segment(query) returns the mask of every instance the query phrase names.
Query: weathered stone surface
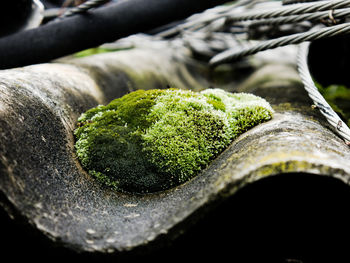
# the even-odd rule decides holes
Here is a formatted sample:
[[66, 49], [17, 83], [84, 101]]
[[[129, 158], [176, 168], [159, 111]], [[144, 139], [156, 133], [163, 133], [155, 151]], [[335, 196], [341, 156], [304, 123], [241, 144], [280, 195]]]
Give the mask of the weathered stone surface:
[[145, 195], [137, 195], [117, 193], [100, 185], [83, 171], [75, 157], [73, 131], [78, 116], [87, 109], [110, 100], [136, 88], [159, 88], [168, 85], [184, 88], [200, 89], [209, 86], [201, 67], [187, 63], [162, 52], [155, 57], [153, 52], [134, 50], [101, 55], [62, 63], [38, 65], [0, 72], [0, 173], [0, 190], [4, 197], [2, 202], [12, 207], [36, 228], [55, 241], [79, 251], [119, 252], [133, 250], [142, 247], [161, 245], [164, 239], [171, 239], [194, 222], [199, 215], [207, 211], [213, 204], [230, 196], [243, 187], [268, 176], [295, 173], [313, 174], [337, 178], [348, 185], [350, 173], [350, 150], [330, 129], [317, 111], [311, 109], [311, 103], [297, 81], [275, 81], [272, 89], [266, 95], [265, 88], [269, 80], [264, 73], [254, 85], [242, 85], [240, 91], [251, 91], [253, 86], [254, 93], [264, 96], [274, 104], [276, 112], [274, 119], [258, 126], [242, 135], [200, 175], [183, 185], [167, 191]]

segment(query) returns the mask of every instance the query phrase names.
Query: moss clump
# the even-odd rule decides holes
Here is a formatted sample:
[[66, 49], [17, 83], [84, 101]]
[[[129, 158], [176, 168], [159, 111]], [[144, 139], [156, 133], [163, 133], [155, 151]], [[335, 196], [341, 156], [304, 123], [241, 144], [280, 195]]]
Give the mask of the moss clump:
[[185, 182], [193, 177], [230, 144], [235, 137], [252, 127], [271, 118], [273, 111], [269, 104], [264, 100], [251, 94], [233, 94], [217, 89], [206, 90], [199, 93], [173, 89], [165, 90], [138, 90], [115, 100], [106, 106], [99, 106], [84, 113], [78, 120], [78, 127], [75, 131], [77, 155], [83, 167], [94, 177], [105, 184], [111, 186], [120, 191], [143, 193], [165, 190]]

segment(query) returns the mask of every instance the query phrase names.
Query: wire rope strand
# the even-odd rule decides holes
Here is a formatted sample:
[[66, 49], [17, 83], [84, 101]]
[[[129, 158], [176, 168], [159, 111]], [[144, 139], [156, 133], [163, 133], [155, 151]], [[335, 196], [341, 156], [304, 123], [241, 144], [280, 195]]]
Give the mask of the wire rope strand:
[[89, 0], [75, 7], [69, 9], [60, 16], [59, 15], [60, 20], [62, 18], [68, 17], [73, 15], [82, 13], [86, 12], [91, 9], [94, 8], [98, 7], [110, 1], [111, 0]]
[[306, 91], [317, 107], [334, 129], [345, 141], [348, 145], [350, 142], [350, 130], [348, 126], [343, 122], [337, 114], [331, 107], [318, 90], [313, 81], [307, 64], [307, 59], [310, 42], [306, 42], [300, 45], [297, 60], [298, 71]]
[[213, 57], [209, 62], [211, 66], [215, 66], [221, 64], [234, 61], [245, 56], [254, 54], [261, 51], [287, 45], [294, 44], [298, 44], [305, 41], [311, 41], [328, 37], [333, 37], [331, 36], [346, 34], [350, 33], [350, 23], [345, 23], [337, 25], [330, 27], [322, 28], [316, 31], [311, 31], [300, 33], [295, 34], [274, 39], [264, 41], [254, 46], [248, 47], [242, 49], [237, 51], [236, 48], [229, 49]]
[[190, 29], [193, 30], [199, 27], [203, 27], [208, 24], [214, 21], [222, 18], [226, 18], [229, 13], [234, 12], [237, 8], [241, 8], [248, 5], [253, 5], [260, 0], [239, 0], [234, 3], [230, 5], [224, 6], [218, 6], [214, 8], [207, 10], [201, 14], [197, 14], [192, 16], [188, 18], [182, 23], [174, 27], [158, 33], [157, 36], [165, 38]]
[[350, 7], [350, 0], [338, 0], [334, 1], [322, 1], [315, 3], [296, 4], [295, 6], [284, 6], [280, 8], [272, 10], [258, 11], [252, 11], [242, 15], [234, 14], [236, 13], [227, 14], [229, 18], [230, 22], [235, 22], [242, 21], [263, 19], [272, 18], [276, 18], [284, 16], [294, 15], [298, 15], [306, 13], [311, 13], [319, 11], [331, 10]]
[[[306, 21], [313, 22], [319, 22], [322, 20], [330, 19], [330, 15], [329, 11], [321, 11], [319, 12], [311, 13], [296, 15], [286, 16], [284, 17], [272, 18], [261, 20], [252, 21], [250, 25], [248, 26], [252, 27], [264, 25], [275, 25], [290, 24], [302, 22]], [[343, 18], [348, 17], [350, 16], [350, 8], [345, 8], [343, 9], [338, 9], [333, 11], [332, 14], [332, 18], [335, 19], [339, 19]]]

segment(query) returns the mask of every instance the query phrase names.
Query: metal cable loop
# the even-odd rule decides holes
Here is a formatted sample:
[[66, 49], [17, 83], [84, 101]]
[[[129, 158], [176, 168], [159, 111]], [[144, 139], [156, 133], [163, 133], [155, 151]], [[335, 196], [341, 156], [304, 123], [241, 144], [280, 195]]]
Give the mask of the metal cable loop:
[[287, 45], [294, 44], [298, 44], [305, 41], [311, 41], [328, 37], [350, 33], [350, 23], [342, 23], [344, 24], [337, 25], [330, 27], [320, 29], [316, 31], [312, 31], [301, 33], [291, 35], [270, 40], [264, 41], [254, 46], [244, 48], [240, 50], [234, 49], [236, 48], [229, 49], [213, 57], [209, 62], [211, 66], [215, 66], [221, 64], [234, 61], [238, 59], [247, 55], [251, 55], [261, 51]]
[[337, 114], [330, 106], [318, 90], [313, 81], [307, 64], [307, 58], [310, 42], [305, 43], [301, 44], [299, 50], [297, 59], [298, 71], [305, 88], [309, 96], [313, 101], [317, 107], [338, 134], [344, 139], [347, 144], [350, 144], [350, 130], [348, 126], [343, 122]]

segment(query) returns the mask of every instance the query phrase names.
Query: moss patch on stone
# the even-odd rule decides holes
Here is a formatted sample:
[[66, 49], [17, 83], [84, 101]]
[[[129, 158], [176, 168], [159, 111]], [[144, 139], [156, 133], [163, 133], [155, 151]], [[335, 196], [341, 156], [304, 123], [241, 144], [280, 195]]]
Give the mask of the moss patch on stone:
[[101, 105], [82, 114], [78, 121], [78, 127], [75, 131], [76, 142], [75, 146], [78, 159], [89, 174], [106, 185], [110, 186], [119, 191], [138, 193], [147, 193], [165, 190], [183, 183], [194, 177], [204, 168], [240, 134], [260, 123], [271, 119], [273, 111], [269, 104], [263, 99], [253, 95], [244, 93], [234, 94], [218, 89], [210, 89], [198, 92], [173, 89], [157, 90], [139, 90], [114, 100], [106, 106]]

